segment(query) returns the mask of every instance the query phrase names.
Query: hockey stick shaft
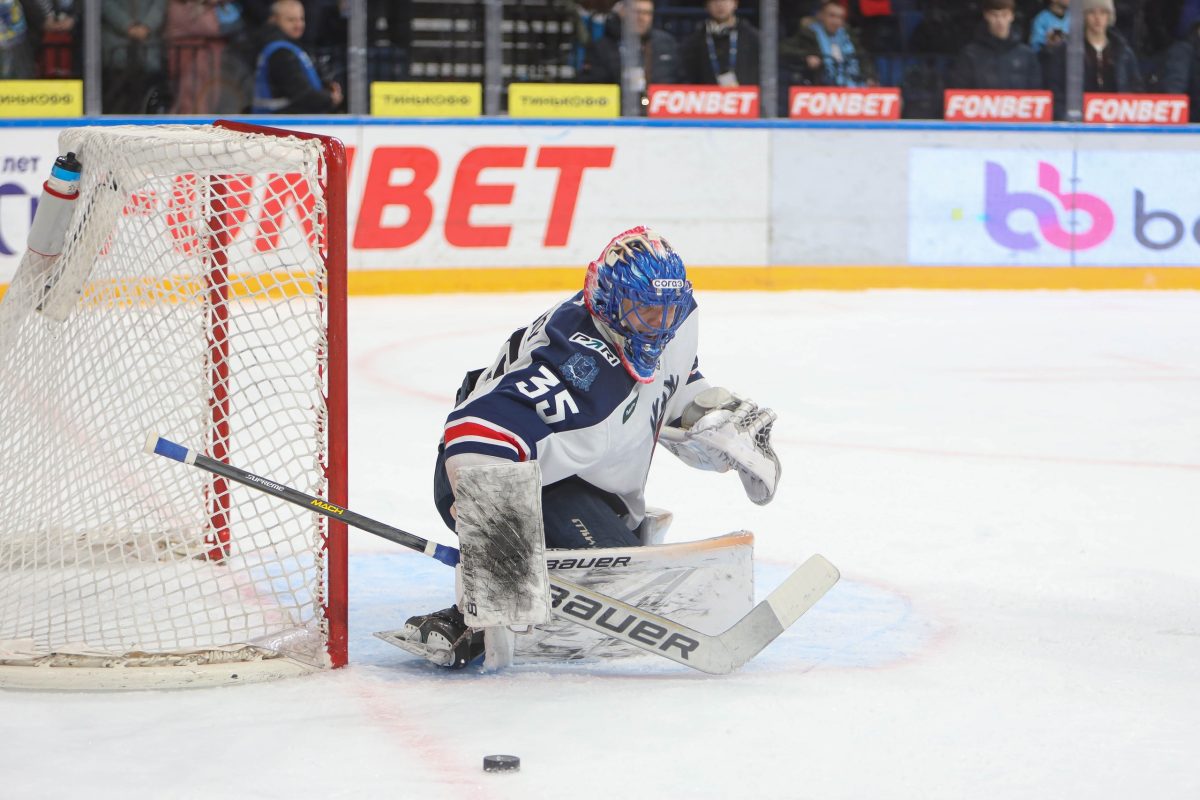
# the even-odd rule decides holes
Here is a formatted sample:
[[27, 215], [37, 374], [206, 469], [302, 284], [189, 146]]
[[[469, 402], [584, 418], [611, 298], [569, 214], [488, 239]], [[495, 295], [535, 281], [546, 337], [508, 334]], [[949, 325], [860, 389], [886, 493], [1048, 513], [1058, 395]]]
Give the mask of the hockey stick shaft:
[[307, 494], [209, 457], [189, 448], [150, 433], [145, 448], [147, 452], [175, 460], [221, 476], [334, 519], [429, 556], [448, 566], [458, 565], [460, 554], [456, 548], [429, 541], [410, 533], [356, 513], [320, 498]]
[[[550, 582], [552, 612], [557, 616], [665, 658], [709, 674], [726, 674], [743, 665], [817, 602], [838, 580], [838, 570], [821, 556], [815, 554], [766, 599], [724, 633], [715, 636], [701, 633], [657, 614], [630, 605], [577, 584], [552, 576]], [[436, 543], [209, 457], [152, 433], [146, 440], [145, 450], [213, 473], [423, 553], [453, 567], [459, 561], [458, 549]]]

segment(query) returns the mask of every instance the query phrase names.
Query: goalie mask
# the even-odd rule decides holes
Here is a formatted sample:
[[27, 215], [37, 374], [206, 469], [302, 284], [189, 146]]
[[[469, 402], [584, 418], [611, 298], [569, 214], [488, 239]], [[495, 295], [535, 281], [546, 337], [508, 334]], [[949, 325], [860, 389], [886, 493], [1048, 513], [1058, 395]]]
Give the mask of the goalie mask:
[[584, 297], [587, 308], [617, 347], [622, 363], [634, 379], [645, 384], [651, 382], [661, 353], [674, 336], [692, 308], [692, 287], [686, 276], [684, 264], [665, 239], [646, 227], [640, 226], [616, 236], [589, 266], [584, 286]]

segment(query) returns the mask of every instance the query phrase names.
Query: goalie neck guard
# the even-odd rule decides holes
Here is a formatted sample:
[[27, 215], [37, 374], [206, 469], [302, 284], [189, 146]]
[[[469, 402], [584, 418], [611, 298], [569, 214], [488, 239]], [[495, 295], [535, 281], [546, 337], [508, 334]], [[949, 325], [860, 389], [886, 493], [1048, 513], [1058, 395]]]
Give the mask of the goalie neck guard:
[[585, 305], [617, 347], [622, 363], [633, 378], [642, 383], [651, 383], [661, 353], [683, 323], [692, 307], [692, 286], [687, 279], [684, 264], [665, 239], [647, 227], [639, 226], [618, 235], [605, 248], [601, 255], [589, 265], [584, 290]]

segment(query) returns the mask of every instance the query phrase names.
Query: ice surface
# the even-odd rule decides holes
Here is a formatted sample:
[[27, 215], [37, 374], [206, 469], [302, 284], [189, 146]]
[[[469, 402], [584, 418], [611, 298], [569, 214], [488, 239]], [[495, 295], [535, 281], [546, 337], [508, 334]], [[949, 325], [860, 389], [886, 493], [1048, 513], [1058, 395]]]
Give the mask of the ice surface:
[[[702, 294], [701, 367], [708, 376], [779, 410], [774, 440], [785, 470], [776, 502], [762, 509], [746, 501], [736, 477], [691, 472], [660, 450], [652, 472], [648, 500], [676, 512], [672, 541], [749, 528], [757, 533], [760, 597], [812, 552], [825, 554], [845, 576], [823, 601], [740, 673], [713, 679], [659, 659], [447, 674], [369, 635], [453, 600], [451, 570], [365, 534], [353, 534], [350, 669], [276, 684], [174, 692], [79, 695], [0, 693], [0, 797], [309, 798], [973, 798], [1200, 798], [1200, 385], [1200, 293], [864, 293]], [[510, 332], [556, 301], [550, 294], [351, 299], [351, 508], [425, 536], [453, 543], [432, 506], [430, 470], [440, 429], [464, 370], [489, 363]], [[481, 758], [496, 752], [521, 756], [519, 774], [484, 774]]]

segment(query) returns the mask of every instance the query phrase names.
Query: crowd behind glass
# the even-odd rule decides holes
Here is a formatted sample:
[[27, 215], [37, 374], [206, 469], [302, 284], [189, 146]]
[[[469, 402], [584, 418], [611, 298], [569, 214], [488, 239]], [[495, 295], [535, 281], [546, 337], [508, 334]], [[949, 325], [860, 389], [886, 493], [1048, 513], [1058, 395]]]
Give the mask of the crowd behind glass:
[[[762, 83], [759, 52], [765, 41], [776, 45], [777, 74], [762, 86], [778, 91], [780, 112], [786, 115], [786, 88], [797, 85], [899, 86], [906, 118], [941, 118], [944, 88], [1051, 89], [1061, 118], [1071, 0], [778, 0], [767, 15], [755, 0], [503, 0], [499, 55], [503, 81], [618, 83], [634, 64], [637, 87], [658, 83], [749, 85]], [[103, 114], [346, 113], [348, 81], [480, 81], [484, 73], [487, 2], [475, 0], [101, 0], [0, 0], [0, 79], [88, 77], [86, 63], [98, 64]], [[1085, 23], [1083, 91], [1189, 94], [1193, 122], [1200, 114], [1200, 0], [1072, 0], [1082, 5]], [[348, 71], [352, 6], [366, 21], [365, 74], [359, 79]], [[84, 6], [100, 9], [100, 59], [84, 59]], [[622, 59], [622, 48], [638, 40], [642, 45], [635, 57]], [[632, 23], [637, 39], [621, 31]]]

